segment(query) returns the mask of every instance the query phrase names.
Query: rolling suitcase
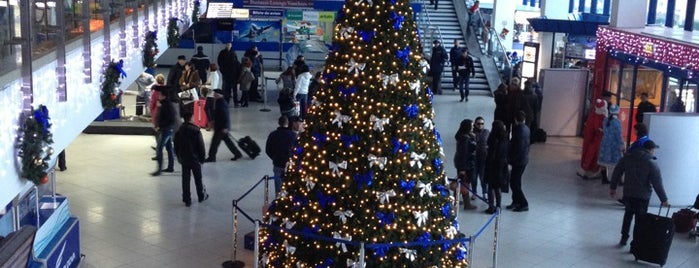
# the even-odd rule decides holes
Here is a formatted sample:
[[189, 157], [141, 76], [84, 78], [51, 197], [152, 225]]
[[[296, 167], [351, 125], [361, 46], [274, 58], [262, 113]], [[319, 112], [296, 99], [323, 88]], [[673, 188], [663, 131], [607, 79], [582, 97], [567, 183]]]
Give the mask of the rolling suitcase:
[[240, 139], [241, 140], [236, 140], [231, 134], [231, 136], [237, 143], [241, 150], [243, 150], [247, 155], [253, 159], [254, 159], [260, 154], [261, 150], [259, 146], [250, 136], [246, 136]]
[[672, 219], [667, 217], [670, 209], [669, 206], [665, 218], [659, 214], [662, 206], [657, 214], [647, 213], [636, 220], [633, 233], [633, 239], [631, 243], [631, 252], [634, 256], [636, 261], [640, 260], [652, 263], [658, 264], [662, 267], [666, 262], [673, 238], [675, 229]]
[[206, 100], [198, 100], [193, 103], [193, 114], [192, 121], [193, 121], [195, 125], [199, 126], [201, 128], [206, 128], [208, 123], [208, 120], [205, 109]]

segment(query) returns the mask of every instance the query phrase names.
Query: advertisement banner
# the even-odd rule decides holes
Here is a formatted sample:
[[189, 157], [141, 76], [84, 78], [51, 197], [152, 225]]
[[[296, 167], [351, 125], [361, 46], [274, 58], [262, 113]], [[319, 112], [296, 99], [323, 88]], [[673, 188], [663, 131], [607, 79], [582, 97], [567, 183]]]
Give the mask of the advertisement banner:
[[290, 10], [286, 12], [286, 18], [283, 29], [285, 43], [306, 43], [306, 47], [311, 46], [316, 46], [328, 44], [332, 42], [333, 23], [335, 18], [335, 12], [302, 11], [298, 10]]
[[243, 0], [243, 4], [246, 6], [261, 6], [282, 7], [298, 7], [313, 8], [313, 0]]
[[234, 42], [274, 42], [279, 43], [281, 31], [281, 25], [279, 21], [236, 21], [234, 25], [233, 36]]
[[254, 9], [250, 9], [249, 11], [250, 17], [252, 19], [282, 19], [284, 16], [284, 10], [261, 9], [258, 8]]

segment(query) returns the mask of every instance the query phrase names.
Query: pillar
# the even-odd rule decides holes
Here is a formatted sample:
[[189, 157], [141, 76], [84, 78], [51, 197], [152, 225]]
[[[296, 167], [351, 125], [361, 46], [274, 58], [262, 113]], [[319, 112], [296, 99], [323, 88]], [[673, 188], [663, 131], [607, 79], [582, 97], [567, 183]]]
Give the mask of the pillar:
[[494, 4], [493, 13], [494, 13], [492, 22], [493, 22], [492, 26], [496, 31], [499, 35], [503, 29], [508, 29], [509, 32], [502, 41], [503, 45], [507, 51], [511, 51], [513, 46], [514, 26], [514, 16], [517, 5], [519, 1], [515, 0], [495, 0]]
[[[552, 53], [556, 50], [552, 43], [552, 39], [554, 38], [554, 34], [549, 32], [545, 32], [543, 33], [539, 33], [539, 38], [538, 42], [540, 43], [539, 64], [539, 69], [550, 68]], [[541, 0], [541, 16], [544, 16], [549, 19], [557, 19], [568, 20], [569, 7], [561, 4], [560, 0]], [[556, 35], [558, 40], [565, 34], [560, 33]], [[554, 67], [560, 67], [559, 65]]]
[[610, 27], [627, 28], [640, 28], [645, 27], [647, 8], [647, 4], [639, 5], [637, 0], [619, 0], [615, 1], [612, 1], [612, 9], [610, 23]]

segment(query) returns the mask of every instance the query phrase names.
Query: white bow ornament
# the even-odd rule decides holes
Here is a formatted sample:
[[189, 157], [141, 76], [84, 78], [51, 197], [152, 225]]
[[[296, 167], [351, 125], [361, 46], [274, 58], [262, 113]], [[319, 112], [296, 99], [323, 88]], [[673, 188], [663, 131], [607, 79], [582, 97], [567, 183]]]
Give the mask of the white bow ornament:
[[382, 132], [384, 131], [384, 125], [388, 124], [389, 122], [389, 118], [378, 118], [377, 116], [373, 115], [370, 116], [370, 121], [374, 123], [373, 128], [374, 130]]
[[342, 127], [343, 122], [344, 123], [347, 123], [351, 118], [350, 116], [346, 115], [342, 115], [340, 111], [338, 110], [336, 110], [332, 113], [334, 113], [335, 117], [332, 121], [332, 124], [336, 124], [339, 126], [337, 127]]
[[340, 31], [342, 37], [347, 38], [354, 32], [354, 28], [352, 27], [342, 27]]
[[[352, 239], [352, 237], [351, 236], [343, 237], [337, 232], [333, 232], [333, 237], [334, 239], [351, 241]], [[347, 248], [345, 243], [339, 242], [338, 243], [337, 241], [336, 246], [341, 247], [343, 252], [347, 252]]]
[[352, 210], [342, 211], [343, 210], [338, 210], [334, 212], [334, 216], [335, 216], [339, 217], [343, 224], [346, 224], [347, 218], [347, 217], [351, 217], [354, 215]]
[[313, 181], [310, 177], [306, 177], [306, 186], [308, 190], [309, 191], [313, 189], [315, 187], [316, 183], [314, 182]]
[[427, 129], [432, 130], [434, 127], [433, 121], [432, 120], [428, 118], [424, 118], [423, 121], [423, 129]]
[[421, 86], [421, 84], [419, 80], [417, 80], [413, 82], [409, 82], [410, 89], [415, 91], [416, 96], [418, 94], [419, 94]]
[[431, 183], [423, 184], [425, 183], [419, 182], [418, 183], [418, 188], [420, 188], [420, 194], [419, 192], [420, 197], [422, 197], [426, 194], [431, 197], [435, 195], [434, 194], [431, 189], [432, 188]]
[[396, 86], [399, 81], [400, 81], [399, 76], [400, 75], [396, 73], [390, 75], [382, 74], [380, 75], [381, 79], [383, 81], [383, 85], [385, 88], [389, 84]]
[[346, 160], [339, 163], [334, 163], [336, 162], [329, 161], [329, 167], [332, 171], [332, 174], [334, 174], [338, 177], [342, 176], [341, 175], [341, 173], [339, 170], [340, 168], [345, 169], [347, 168], [347, 162]]
[[417, 164], [418, 168], [422, 168], [422, 162], [420, 162], [426, 158], [426, 153], [418, 154], [414, 152], [411, 152], [410, 157], [412, 159], [410, 162], [411, 167], [413, 167]]
[[402, 254], [404, 254], [405, 258], [410, 259], [408, 260], [413, 261], [415, 260], [417, 256], [416, 255], [416, 250], [413, 250], [405, 248], [399, 248], [399, 252]]
[[418, 212], [419, 211], [414, 211], [413, 213], [416, 220], [417, 220], [417, 224], [419, 228], [420, 227], [424, 224], [425, 224], [428, 218], [428, 211]]
[[283, 244], [284, 248], [285, 247], [287, 254], [293, 255], [295, 253], [296, 249], [296, 247], [292, 246], [289, 245], [287, 240], [285, 240]]
[[378, 157], [372, 154], [369, 154], [368, 157], [369, 164], [369, 168], [376, 165], [377, 166], [382, 170], [383, 170], [387, 162], [387, 157]]
[[377, 193], [377, 197], [379, 200], [381, 204], [383, 204], [387, 202], [390, 202], [389, 198], [391, 197], [395, 197], [396, 196], [396, 192], [393, 190], [389, 190], [384, 192], [379, 192]]
[[348, 73], [352, 73], [353, 71], [356, 73], [358, 73], [364, 69], [366, 65], [366, 63], [358, 63], [353, 59], [355, 58], [350, 58], [350, 59], [347, 65], [349, 67], [348, 69]]

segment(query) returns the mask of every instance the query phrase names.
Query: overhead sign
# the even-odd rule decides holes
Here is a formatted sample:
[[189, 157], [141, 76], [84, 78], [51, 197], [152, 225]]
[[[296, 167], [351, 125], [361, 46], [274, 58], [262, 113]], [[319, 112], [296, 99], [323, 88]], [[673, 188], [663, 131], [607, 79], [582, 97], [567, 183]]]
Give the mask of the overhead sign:
[[278, 19], [284, 17], [284, 11], [282, 10], [261, 9], [250, 9], [249, 12], [251, 18], [257, 18], [261, 19], [268, 18], [276, 18]]
[[233, 3], [227, 2], [210, 2], [208, 5], [207, 13], [207, 18], [231, 18], [232, 15]]

